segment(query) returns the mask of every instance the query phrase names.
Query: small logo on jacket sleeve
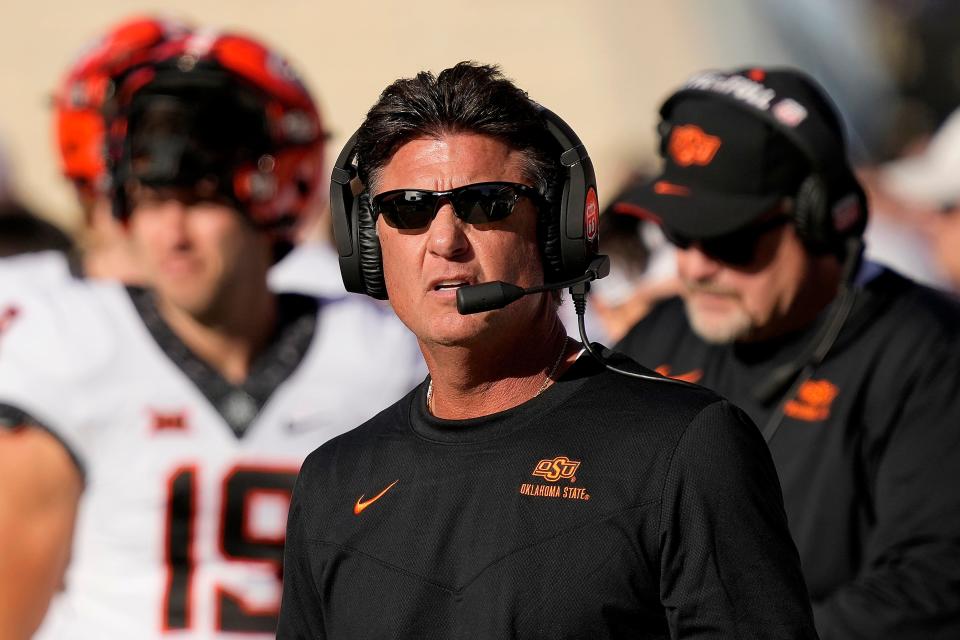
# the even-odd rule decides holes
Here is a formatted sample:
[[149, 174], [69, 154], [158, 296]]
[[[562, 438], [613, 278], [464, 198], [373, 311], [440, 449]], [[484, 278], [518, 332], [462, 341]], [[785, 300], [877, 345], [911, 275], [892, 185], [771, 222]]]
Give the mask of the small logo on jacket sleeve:
[[784, 408], [784, 415], [799, 420], [810, 422], [824, 421], [829, 417], [832, 404], [839, 393], [838, 386], [827, 380], [811, 380], [804, 381], [798, 390], [796, 398], [788, 401]]

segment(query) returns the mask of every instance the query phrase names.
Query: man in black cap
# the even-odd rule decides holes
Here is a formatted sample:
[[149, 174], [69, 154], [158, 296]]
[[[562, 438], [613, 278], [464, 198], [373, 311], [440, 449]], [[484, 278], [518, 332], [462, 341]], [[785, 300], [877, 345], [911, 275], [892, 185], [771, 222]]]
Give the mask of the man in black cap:
[[663, 173], [618, 208], [657, 220], [677, 248], [682, 295], [664, 302], [629, 332], [618, 348], [662, 373], [714, 388], [744, 408], [762, 430], [778, 468], [791, 530], [797, 543], [821, 638], [960, 638], [960, 366], [960, 313], [953, 302], [883, 267], [861, 260], [867, 201], [847, 161], [841, 121], [825, 92], [808, 77], [793, 70], [752, 69], [696, 75], [661, 107]]

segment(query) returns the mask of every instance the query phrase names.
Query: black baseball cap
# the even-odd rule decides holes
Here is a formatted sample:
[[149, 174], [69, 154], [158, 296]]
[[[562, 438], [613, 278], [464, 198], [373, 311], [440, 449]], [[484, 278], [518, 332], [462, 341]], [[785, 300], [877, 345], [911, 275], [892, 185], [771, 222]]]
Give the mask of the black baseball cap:
[[670, 233], [690, 239], [712, 238], [732, 233], [781, 208], [785, 199], [795, 195], [802, 181], [814, 171], [831, 174], [848, 173], [841, 123], [829, 99], [814, 81], [799, 71], [750, 69], [730, 73], [712, 72], [696, 75], [668, 99], [661, 108], [661, 152], [665, 161], [663, 173], [625, 194], [618, 211], [656, 220]]

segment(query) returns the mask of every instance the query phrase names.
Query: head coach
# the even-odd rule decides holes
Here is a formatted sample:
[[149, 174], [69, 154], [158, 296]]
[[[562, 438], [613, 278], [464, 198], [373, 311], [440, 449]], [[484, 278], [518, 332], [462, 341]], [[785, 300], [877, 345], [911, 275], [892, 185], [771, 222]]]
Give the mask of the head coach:
[[[302, 469], [290, 510], [279, 638], [806, 638], [814, 635], [807, 596], [784, 518], [774, 469], [757, 430], [739, 410], [705, 389], [669, 381], [620, 358], [619, 364], [646, 378], [613, 374], [568, 337], [557, 317], [559, 294], [540, 290], [501, 308], [463, 316], [456, 305], [458, 290], [498, 281], [510, 292], [583, 277], [595, 252], [596, 193], [589, 156], [561, 119], [532, 102], [494, 67], [464, 62], [435, 75], [425, 72], [388, 86], [338, 160], [333, 177], [333, 206], [342, 271], [348, 287], [388, 300], [418, 339], [431, 376], [408, 396], [358, 428], [314, 452]], [[355, 174], [365, 189], [355, 197], [349, 183]]]
[[682, 295], [661, 304], [629, 332], [618, 347], [629, 356], [666, 374], [697, 382], [738, 403], [760, 427], [777, 466], [791, 529], [799, 551], [821, 638], [960, 638], [960, 332], [957, 304], [881, 266], [861, 259], [868, 203], [847, 161], [841, 120], [826, 93], [807, 75], [787, 69], [748, 69], [729, 73], [709, 72], [692, 77], [661, 109], [663, 173], [625, 204], [639, 215], [654, 217], [677, 248]]

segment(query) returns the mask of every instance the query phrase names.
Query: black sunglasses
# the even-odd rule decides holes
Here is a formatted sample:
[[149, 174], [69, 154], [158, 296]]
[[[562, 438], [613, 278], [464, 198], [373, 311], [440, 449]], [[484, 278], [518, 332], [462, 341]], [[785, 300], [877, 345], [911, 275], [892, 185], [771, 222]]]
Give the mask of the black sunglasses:
[[447, 191], [437, 191], [413, 189], [402, 189], [387, 191], [374, 196], [371, 201], [374, 218], [381, 215], [388, 225], [397, 229], [420, 230], [428, 227], [444, 202], [450, 203], [457, 218], [474, 225], [500, 221], [510, 215], [521, 197], [527, 197], [539, 207], [545, 205], [546, 201], [538, 191], [526, 185], [508, 182], [482, 182], [463, 186]]
[[757, 248], [760, 240], [765, 234], [790, 222], [792, 217], [786, 215], [779, 215], [727, 234], [706, 239], [694, 239], [679, 235], [664, 227], [663, 232], [667, 239], [679, 249], [687, 249], [696, 244], [703, 253], [720, 262], [734, 266], [747, 266], [755, 260]]

